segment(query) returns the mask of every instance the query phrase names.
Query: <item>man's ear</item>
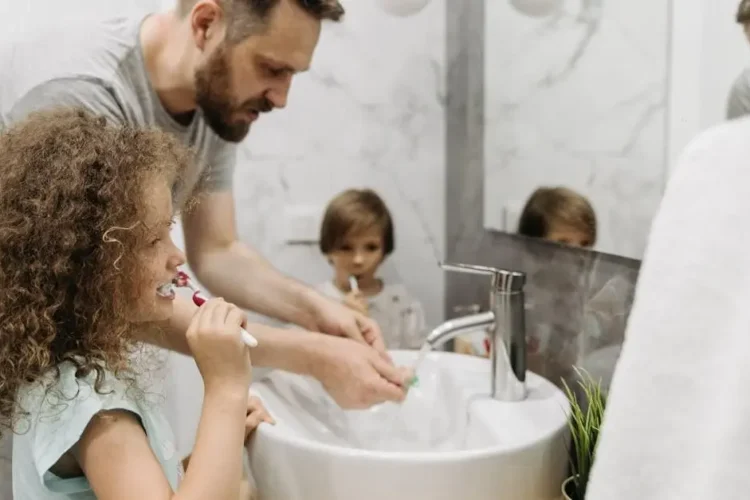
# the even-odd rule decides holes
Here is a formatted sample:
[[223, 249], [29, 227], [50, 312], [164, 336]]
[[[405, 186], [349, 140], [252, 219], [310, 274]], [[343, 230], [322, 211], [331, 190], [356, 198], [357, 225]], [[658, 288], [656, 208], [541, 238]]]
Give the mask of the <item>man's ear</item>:
[[226, 31], [226, 20], [223, 9], [217, 4], [215, 0], [199, 0], [190, 12], [191, 25], [193, 38], [196, 45], [201, 51], [205, 50], [209, 41], [214, 40], [222, 39]]

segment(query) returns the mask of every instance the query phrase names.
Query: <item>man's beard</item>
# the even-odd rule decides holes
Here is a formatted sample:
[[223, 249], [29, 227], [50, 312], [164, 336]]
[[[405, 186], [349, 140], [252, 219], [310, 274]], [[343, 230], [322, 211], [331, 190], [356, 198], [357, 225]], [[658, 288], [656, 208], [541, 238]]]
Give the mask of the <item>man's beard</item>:
[[196, 71], [195, 79], [196, 89], [196, 102], [201, 109], [208, 125], [219, 137], [228, 142], [239, 143], [247, 136], [251, 124], [242, 121], [232, 122], [232, 116], [236, 113], [242, 111], [248, 112], [253, 111], [259, 114], [271, 111], [274, 105], [266, 98], [262, 97], [247, 101], [240, 107], [233, 106], [229, 90], [230, 69], [227, 60], [227, 54], [225, 48], [219, 48], [209, 60], [205, 66]]

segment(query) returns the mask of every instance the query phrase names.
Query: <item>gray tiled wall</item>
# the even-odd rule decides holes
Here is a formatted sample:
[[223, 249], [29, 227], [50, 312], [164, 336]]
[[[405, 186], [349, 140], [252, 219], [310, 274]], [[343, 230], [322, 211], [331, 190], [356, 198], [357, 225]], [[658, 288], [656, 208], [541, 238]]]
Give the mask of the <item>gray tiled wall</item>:
[[[618, 355], [640, 265], [639, 261], [595, 252], [573, 249], [542, 241], [489, 231], [483, 229], [483, 150], [483, 91], [484, 1], [465, 1], [447, 2], [447, 103], [446, 260], [495, 266], [524, 271], [528, 274], [527, 297], [527, 328], [530, 368], [557, 383], [562, 378], [571, 379], [573, 366], [581, 366], [608, 382]], [[453, 317], [457, 306], [479, 304], [485, 309], [488, 299], [488, 281], [482, 277], [449, 273], [446, 277], [446, 317]]]

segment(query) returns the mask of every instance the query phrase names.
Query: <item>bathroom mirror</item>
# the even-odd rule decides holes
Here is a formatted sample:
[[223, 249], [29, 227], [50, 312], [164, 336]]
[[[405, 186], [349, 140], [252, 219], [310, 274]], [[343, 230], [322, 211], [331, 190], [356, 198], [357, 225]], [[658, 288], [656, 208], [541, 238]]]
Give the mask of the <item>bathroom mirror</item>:
[[670, 0], [485, 0], [484, 91], [484, 225], [487, 229], [508, 232], [524, 234], [638, 259], [642, 257], [651, 221], [662, 196], [667, 176], [667, 96], [670, 29]]

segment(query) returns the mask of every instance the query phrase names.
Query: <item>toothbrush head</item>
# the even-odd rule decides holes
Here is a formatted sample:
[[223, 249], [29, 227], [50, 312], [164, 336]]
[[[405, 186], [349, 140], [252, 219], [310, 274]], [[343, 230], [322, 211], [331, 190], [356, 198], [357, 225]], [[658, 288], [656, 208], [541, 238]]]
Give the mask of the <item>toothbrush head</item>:
[[198, 288], [193, 284], [191, 279], [189, 275], [182, 271], [178, 271], [177, 275], [173, 281], [174, 284], [178, 287], [186, 287], [195, 293], [199, 292]]
[[187, 287], [190, 281], [190, 279], [188, 275], [182, 271], [178, 271], [176, 276], [173, 280], [173, 284], [178, 287]]

